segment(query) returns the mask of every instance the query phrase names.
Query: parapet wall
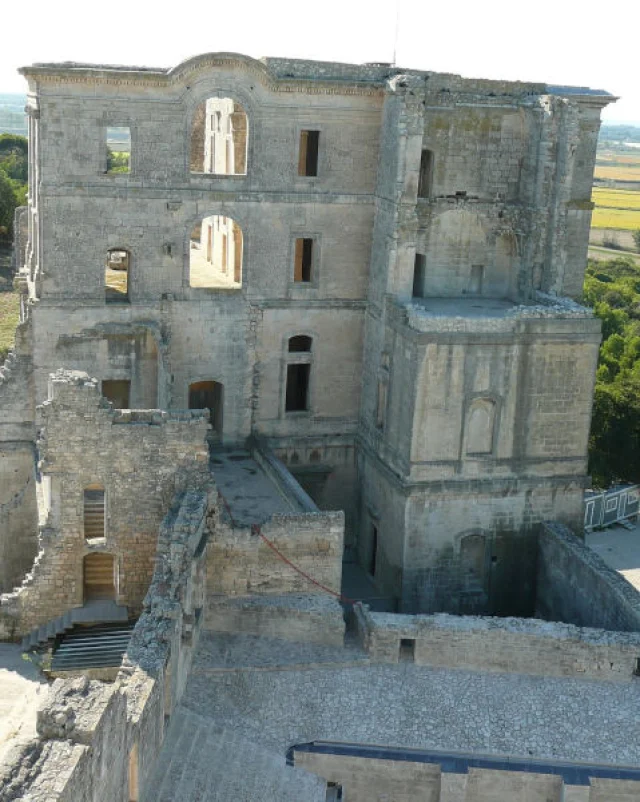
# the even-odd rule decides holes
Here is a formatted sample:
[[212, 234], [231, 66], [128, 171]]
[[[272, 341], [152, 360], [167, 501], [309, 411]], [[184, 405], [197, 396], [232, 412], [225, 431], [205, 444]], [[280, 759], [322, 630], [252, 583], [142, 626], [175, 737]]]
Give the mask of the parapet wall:
[[[228, 520], [219, 526], [213, 534], [208, 550], [207, 587], [209, 593], [231, 595], [305, 593], [324, 592], [276, 554], [257, 532], [247, 527], [232, 527]], [[275, 514], [259, 528], [265, 538], [289, 561], [316, 581], [336, 592], [340, 593], [344, 528], [344, 514], [340, 511], [296, 514]]]
[[185, 494], [177, 511], [166, 516], [160, 529], [155, 573], [116, 682], [108, 684], [83, 678], [55, 681], [45, 707], [38, 712], [38, 741], [31, 744], [9, 773], [0, 777], [0, 800], [29, 799], [50, 802], [107, 802], [139, 798], [138, 792], [150, 774], [162, 746], [167, 718], [181, 697], [199, 632], [204, 595], [204, 568], [207, 532], [215, 517], [215, 493], [194, 492]]
[[566, 624], [559, 624], [530, 619], [454, 616], [446, 614], [426, 615], [396, 615], [372, 612], [365, 606], [358, 604], [354, 608], [359, 639], [374, 661], [396, 663], [403, 659], [413, 660], [416, 664], [452, 669], [584, 678], [628, 682], [640, 682], [636, 675], [640, 653], [640, 635], [581, 628]]
[[608, 567], [600, 557], [583, 543], [570, 529], [556, 522], [549, 522], [540, 527], [539, 542], [537, 587], [537, 616], [552, 621], [568, 621], [578, 626], [593, 627], [620, 632], [640, 632], [640, 593], [615, 570]]

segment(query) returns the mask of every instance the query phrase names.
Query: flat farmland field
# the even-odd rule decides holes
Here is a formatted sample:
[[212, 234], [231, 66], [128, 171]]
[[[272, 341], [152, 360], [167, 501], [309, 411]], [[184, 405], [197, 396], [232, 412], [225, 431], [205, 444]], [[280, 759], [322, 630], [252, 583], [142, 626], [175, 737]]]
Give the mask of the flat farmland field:
[[605, 179], [623, 181], [640, 181], [640, 164], [636, 163], [621, 163], [605, 164], [597, 163], [595, 169], [595, 177], [601, 179]]
[[607, 188], [593, 187], [592, 201], [599, 207], [619, 209], [640, 210], [640, 192]]
[[617, 209], [597, 206], [593, 211], [591, 228], [606, 228], [632, 231], [640, 228], [640, 209], [635, 210]]

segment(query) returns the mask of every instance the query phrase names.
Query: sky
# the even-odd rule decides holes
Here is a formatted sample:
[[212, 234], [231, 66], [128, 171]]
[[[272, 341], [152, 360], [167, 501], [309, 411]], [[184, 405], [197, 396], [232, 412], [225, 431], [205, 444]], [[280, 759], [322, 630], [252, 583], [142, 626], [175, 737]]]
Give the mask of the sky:
[[370, 61], [394, 62], [402, 67], [460, 74], [467, 77], [533, 81], [604, 89], [622, 98], [603, 112], [604, 120], [640, 123], [640, 91], [637, 53], [640, 10], [639, 0], [619, 0], [610, 8], [583, 0], [538, 0], [524, 4], [521, 0], [387, 0], [269, 0], [232, 0], [228, 3], [198, 0], [162, 4], [156, 0], [131, 0], [101, 4], [78, 0], [31, 0], [26, 7], [17, 2], [3, 3], [0, 19], [0, 93], [26, 92], [26, 81], [15, 72], [19, 66], [39, 62], [76, 61], [147, 66], [170, 67], [191, 56], [209, 52], [237, 52], [256, 57], [273, 56], [359, 63]]

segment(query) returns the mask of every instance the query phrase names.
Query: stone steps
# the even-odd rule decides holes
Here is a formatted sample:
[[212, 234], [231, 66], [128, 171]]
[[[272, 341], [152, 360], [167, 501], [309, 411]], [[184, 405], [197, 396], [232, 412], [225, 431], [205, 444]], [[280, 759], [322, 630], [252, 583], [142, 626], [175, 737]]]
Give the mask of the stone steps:
[[142, 791], [141, 802], [201, 802], [315, 802], [326, 802], [326, 786], [324, 781], [304, 771], [286, 765], [285, 756], [267, 750], [258, 744], [244, 740], [231, 730], [216, 727], [215, 722], [179, 707], [172, 717], [162, 751], [157, 760], [154, 773]]

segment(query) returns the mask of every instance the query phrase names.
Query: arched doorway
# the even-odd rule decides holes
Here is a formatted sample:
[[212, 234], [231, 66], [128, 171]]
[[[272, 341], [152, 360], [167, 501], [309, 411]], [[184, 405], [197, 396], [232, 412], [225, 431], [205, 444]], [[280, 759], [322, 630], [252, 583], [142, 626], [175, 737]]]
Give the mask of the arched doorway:
[[224, 392], [223, 384], [215, 381], [203, 381], [194, 383], [189, 386], [189, 409], [209, 409], [210, 413], [210, 420], [212, 427], [212, 440], [216, 441], [220, 441], [222, 437], [223, 425], [223, 414]]
[[116, 564], [114, 555], [102, 552], [95, 552], [85, 556], [83, 562], [83, 574], [84, 602], [103, 600], [115, 601], [117, 593], [116, 582]]

